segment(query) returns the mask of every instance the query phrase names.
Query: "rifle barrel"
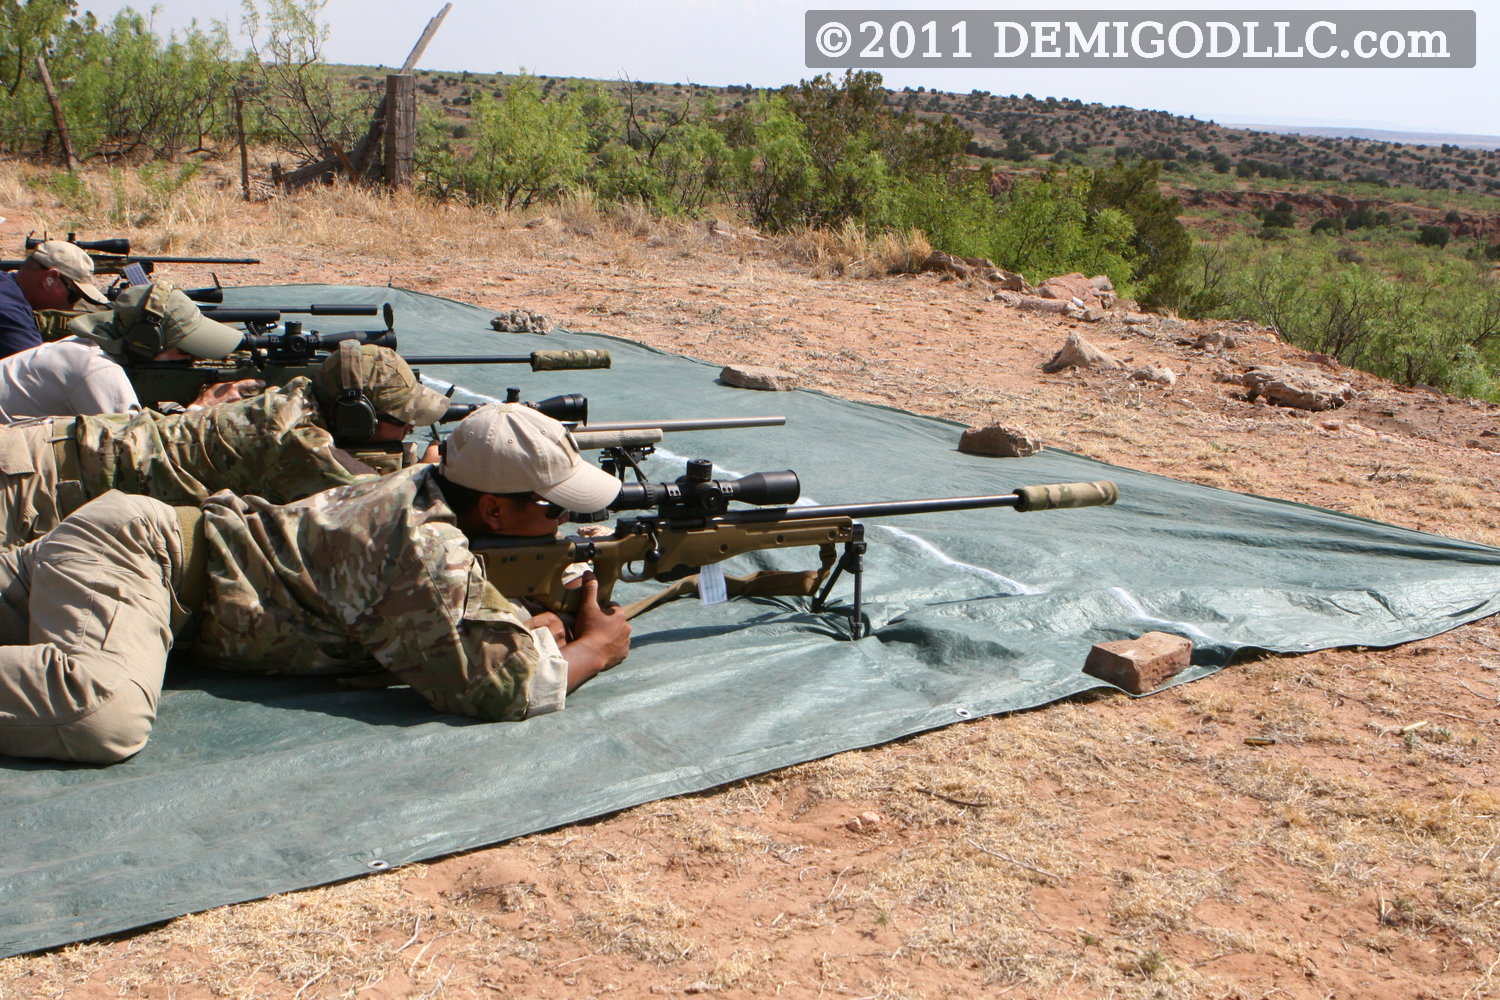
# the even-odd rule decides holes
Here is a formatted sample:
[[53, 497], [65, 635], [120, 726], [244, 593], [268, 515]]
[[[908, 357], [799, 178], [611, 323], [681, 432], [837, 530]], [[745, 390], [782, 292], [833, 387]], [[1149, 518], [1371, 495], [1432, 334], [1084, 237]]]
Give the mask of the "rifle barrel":
[[834, 517], [860, 518], [903, 515], [1000, 507], [1014, 507], [1020, 512], [1115, 504], [1119, 491], [1113, 482], [1098, 481], [1020, 487], [1010, 494], [832, 505], [734, 510], [719, 516], [725, 523], [760, 523], [784, 520], [792, 521]]
[[766, 416], [761, 417], [649, 420], [602, 422], [571, 425], [570, 429], [575, 433], [631, 431], [656, 429], [664, 433], [782, 426], [786, 424], [786, 416]]
[[185, 263], [250, 265], [262, 263], [260, 259], [254, 258], [192, 257], [126, 255], [122, 256], [103, 255], [92, 255], [95, 265], [123, 266], [132, 263]]
[[[279, 320], [279, 314], [290, 313], [320, 316], [359, 316], [378, 315], [381, 307], [373, 305], [314, 304], [308, 306], [278, 306], [247, 309], [213, 307], [201, 309], [205, 314], [216, 319], [220, 313], [274, 313], [278, 315], [272, 322]], [[219, 320], [224, 323], [232, 320]]]
[[815, 505], [795, 507], [734, 510], [721, 515], [721, 520], [732, 523], [760, 523], [785, 520], [793, 521], [835, 517], [856, 518], [906, 515], [936, 512], [1017, 506], [1022, 501], [1018, 494], [943, 498], [901, 501], [856, 503], [843, 505]]
[[532, 364], [531, 355], [485, 356], [438, 355], [429, 356], [403, 356], [407, 363], [413, 367], [426, 366], [472, 364]]

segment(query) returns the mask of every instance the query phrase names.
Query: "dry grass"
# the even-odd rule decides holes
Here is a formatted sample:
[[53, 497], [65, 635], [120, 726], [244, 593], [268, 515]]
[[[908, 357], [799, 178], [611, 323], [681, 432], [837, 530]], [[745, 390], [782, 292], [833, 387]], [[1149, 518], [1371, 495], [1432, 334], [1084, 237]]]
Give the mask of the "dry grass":
[[[1396, 651], [1349, 650], [1249, 660], [1214, 678], [1142, 701], [1089, 696], [1031, 713], [975, 721], [423, 866], [196, 915], [115, 939], [0, 962], [0, 997], [413, 997], [642, 995], [929, 1000], [951, 996], [1181, 998], [1245, 996], [1500, 997], [1500, 802], [1495, 789], [1500, 630], [1490, 621]], [[1221, 363], [1181, 348], [1170, 330], [1091, 331], [1120, 356], [1163, 359], [1185, 376], [1170, 392], [1077, 373], [1045, 377], [1036, 370], [1068, 328], [1046, 317], [1010, 318], [976, 289], [928, 278], [846, 281], [900, 272], [929, 249], [915, 237], [885, 241], [856, 230], [766, 240], [709, 238], [704, 228], [576, 198], [532, 213], [495, 213], [337, 186], [246, 205], [221, 165], [161, 204], [142, 181], [88, 175], [94, 209], [68, 208], [30, 167], [0, 164], [0, 215], [28, 215], [50, 231], [117, 236], [116, 210], [151, 220], [129, 230], [139, 249], [265, 256], [244, 280], [385, 280], [499, 306], [525, 305], [674, 351], [796, 367], [815, 388], [972, 422], [1023, 423], [1055, 446], [1186, 479], [1314, 503], [1491, 544], [1500, 539], [1495, 469], [1485, 453], [1414, 438], [1336, 435], [1292, 414], [1235, 403], [1211, 377]], [[874, 831], [850, 832], [844, 822], [865, 810], [881, 817]]]
[[802, 228], [777, 237], [774, 243], [783, 258], [808, 267], [811, 274], [818, 278], [867, 278], [917, 272], [932, 250], [924, 235], [915, 230], [902, 234], [883, 233], [872, 236], [861, 226], [849, 223], [836, 231]]

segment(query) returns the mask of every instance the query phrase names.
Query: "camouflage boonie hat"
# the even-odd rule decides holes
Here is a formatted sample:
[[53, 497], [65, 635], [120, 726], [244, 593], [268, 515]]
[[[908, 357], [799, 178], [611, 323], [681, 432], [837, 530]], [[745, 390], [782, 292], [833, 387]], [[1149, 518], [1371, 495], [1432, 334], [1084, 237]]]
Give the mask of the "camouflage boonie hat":
[[[378, 415], [392, 417], [403, 423], [419, 426], [426, 426], [439, 422], [452, 404], [448, 397], [421, 384], [412, 368], [393, 349], [345, 340], [339, 346], [339, 352], [328, 355], [314, 379], [315, 388], [323, 402], [333, 403], [345, 389], [357, 388], [362, 390]], [[348, 363], [355, 369], [352, 378], [345, 375], [344, 354], [354, 355]]]
[[112, 311], [92, 313], [73, 319], [66, 328], [69, 333], [96, 342], [108, 353], [150, 359], [168, 349], [177, 348], [199, 358], [221, 360], [239, 348], [244, 336], [242, 332], [204, 316], [196, 304], [171, 282], [163, 279], [151, 284], [132, 286], [119, 294]]

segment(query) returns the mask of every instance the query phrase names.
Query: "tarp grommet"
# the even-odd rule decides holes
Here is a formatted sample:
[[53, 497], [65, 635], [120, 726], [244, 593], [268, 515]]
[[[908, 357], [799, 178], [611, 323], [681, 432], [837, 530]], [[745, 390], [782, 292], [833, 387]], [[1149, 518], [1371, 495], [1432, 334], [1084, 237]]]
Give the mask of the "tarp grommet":
[[368, 862], [367, 867], [372, 870], [382, 870], [390, 868], [390, 862], [382, 859], [378, 859]]
[[975, 717], [973, 712], [966, 708], [962, 707], [955, 708], [955, 714], [962, 719], [971, 719]]

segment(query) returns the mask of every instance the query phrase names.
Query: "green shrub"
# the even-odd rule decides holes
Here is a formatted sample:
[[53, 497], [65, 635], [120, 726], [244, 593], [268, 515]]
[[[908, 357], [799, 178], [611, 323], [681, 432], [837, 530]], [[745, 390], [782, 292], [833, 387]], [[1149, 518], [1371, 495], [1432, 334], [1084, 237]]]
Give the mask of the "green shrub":
[[427, 182], [429, 189], [460, 193], [476, 202], [521, 209], [568, 189], [583, 176], [587, 163], [585, 148], [589, 137], [585, 123], [575, 100], [544, 101], [535, 78], [524, 74], [510, 84], [499, 102], [482, 94], [474, 97], [469, 137], [473, 151], [460, 159], [440, 146], [431, 150], [420, 160], [423, 171], [433, 175]]
[[1424, 225], [1419, 228], [1416, 241], [1420, 245], [1440, 248], [1447, 245], [1451, 237], [1451, 231], [1444, 226], [1438, 225]]

